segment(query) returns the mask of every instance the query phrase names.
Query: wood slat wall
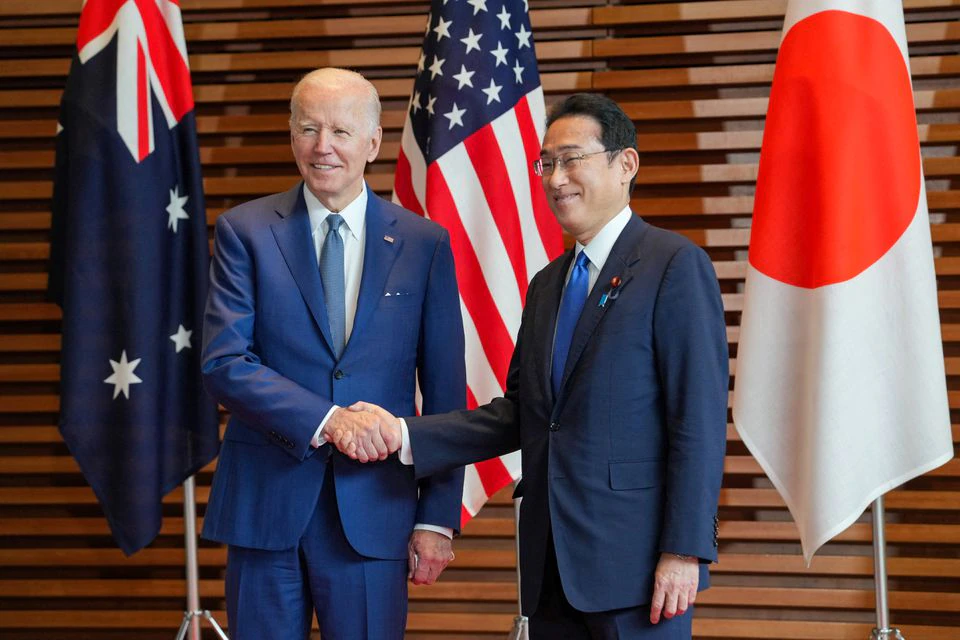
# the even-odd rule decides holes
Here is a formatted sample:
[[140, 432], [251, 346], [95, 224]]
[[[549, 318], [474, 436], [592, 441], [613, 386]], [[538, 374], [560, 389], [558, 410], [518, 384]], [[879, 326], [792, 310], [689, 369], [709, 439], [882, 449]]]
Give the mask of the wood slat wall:
[[[58, 102], [72, 51], [80, 0], [3, 0], [0, 4], [0, 636], [11, 639], [170, 638], [182, 617], [184, 585], [180, 491], [164, 500], [165, 524], [155, 545], [127, 560], [113, 547], [97, 504], [57, 432], [60, 310], [45, 302], [53, 144]], [[618, 99], [638, 125], [642, 166], [633, 202], [635, 210], [654, 224], [681, 231], [711, 253], [723, 289], [734, 373], [752, 197], [766, 106], [785, 0], [717, 0], [605, 4], [600, 0], [529, 0], [547, 103], [576, 91], [598, 90]], [[428, 4], [418, 0], [181, 0], [194, 79], [209, 221], [237, 203], [286, 188], [297, 178], [288, 143], [286, 104], [292, 84], [305, 70], [327, 64], [356, 67], [375, 81], [384, 100], [385, 145], [368, 178], [375, 190], [388, 195]], [[714, 567], [714, 587], [700, 596], [694, 627], [697, 639], [865, 639], [874, 623], [870, 521], [866, 516], [823, 548], [808, 569], [802, 563], [797, 533], [780, 498], [730, 426], [725, 480], [721, 498], [720, 563]], [[960, 0], [904, 0], [935, 249], [954, 441], [960, 436]], [[911, 640], [960, 638], [960, 463], [955, 461], [891, 493], [887, 500], [891, 618]], [[515, 612], [512, 506], [503, 492], [467, 528], [457, 544], [457, 559], [434, 587], [411, 589], [408, 638], [503, 638]], [[201, 602], [225, 623], [222, 578], [226, 552], [216, 545], [200, 544]], [[202, 516], [214, 464], [199, 473], [197, 497]]]

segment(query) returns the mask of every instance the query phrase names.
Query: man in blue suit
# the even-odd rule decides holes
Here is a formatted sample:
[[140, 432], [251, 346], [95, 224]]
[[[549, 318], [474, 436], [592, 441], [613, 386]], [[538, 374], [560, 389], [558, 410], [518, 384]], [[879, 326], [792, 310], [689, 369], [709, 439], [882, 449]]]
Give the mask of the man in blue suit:
[[406, 578], [420, 584], [433, 582], [452, 557], [450, 538], [459, 526], [463, 471], [454, 467], [419, 480], [389, 452], [399, 445], [390, 438], [371, 440], [362, 456], [384, 461], [369, 470], [324, 443], [323, 430], [343, 429], [357, 422], [376, 428], [377, 417], [344, 409], [361, 398], [371, 398], [401, 416], [414, 413], [417, 380], [425, 415], [465, 407], [464, 336], [449, 236], [441, 227], [377, 197], [365, 185], [362, 172], [377, 155], [381, 142], [380, 105], [375, 88], [356, 72], [322, 68], [303, 77], [291, 98], [291, 145], [303, 181], [290, 190], [236, 207], [217, 218], [210, 287], [204, 325], [203, 374], [208, 391], [231, 412], [205, 517], [203, 536], [228, 544], [226, 595], [230, 633], [233, 640], [307, 638], [315, 609], [324, 640], [402, 639], [406, 617]]
[[[401, 458], [414, 464], [418, 478], [521, 448], [523, 475], [520, 533], [521, 596], [532, 638], [675, 639], [691, 638], [691, 608], [698, 590], [708, 586], [708, 564], [716, 560], [718, 499], [724, 459], [728, 382], [728, 358], [723, 306], [714, 270], [706, 253], [679, 235], [653, 227], [632, 214], [628, 202], [639, 164], [634, 125], [613, 100], [579, 93], [558, 104], [551, 113], [540, 159], [535, 164], [552, 210], [563, 228], [576, 239], [576, 246], [539, 272], [530, 284], [504, 396], [474, 410], [405, 420]], [[349, 425], [326, 436], [351, 455], [382, 427]], [[392, 417], [370, 404], [357, 406], [381, 416], [384, 433], [391, 432]]]

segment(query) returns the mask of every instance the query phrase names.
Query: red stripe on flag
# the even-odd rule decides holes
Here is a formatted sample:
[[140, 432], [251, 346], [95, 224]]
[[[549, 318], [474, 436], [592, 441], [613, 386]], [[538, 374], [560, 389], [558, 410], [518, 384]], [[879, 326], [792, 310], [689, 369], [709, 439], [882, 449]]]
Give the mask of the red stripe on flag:
[[150, 154], [150, 138], [149, 123], [150, 119], [148, 95], [148, 87], [149, 79], [146, 67], [146, 59], [140, 42], [137, 41], [137, 71], [136, 75], [137, 91], [138, 156], [138, 161], [142, 161]]
[[152, 64], [168, 104], [177, 122], [194, 107], [190, 72], [160, 12], [155, 0], [135, 0], [141, 14]]
[[474, 322], [481, 344], [501, 388], [505, 388], [507, 370], [510, 356], [513, 350], [513, 342], [486, 283], [475, 251], [464, 228], [442, 172], [435, 162], [427, 167], [426, 207], [431, 218], [446, 228], [450, 236], [459, 288], [465, 305]]
[[87, 2], [81, 13], [77, 34], [77, 47], [78, 51], [82, 50], [88, 43], [108, 29], [117, 17], [117, 12], [128, 0], [101, 0], [97, 2]]
[[513, 190], [500, 147], [491, 125], [488, 124], [464, 140], [464, 145], [478, 178], [491, 213], [505, 247], [515, 275], [521, 299], [525, 299], [528, 283], [525, 254], [516, 198]]
[[467, 405], [467, 409], [470, 410], [474, 409], [479, 406], [479, 404], [476, 399], [475, 395], [472, 390], [468, 384], [466, 391], [467, 399], [466, 397]]
[[461, 520], [460, 518], [461, 526], [462, 530], [463, 526], [471, 520], [473, 516], [469, 512], [464, 505], [461, 505]]
[[[532, 166], [528, 173], [530, 181], [530, 187], [534, 218], [548, 259], [552, 260], [563, 252], [563, 239], [560, 227], [549, 208], [544, 192], [541, 179], [533, 173]], [[514, 109], [517, 118], [525, 152], [525, 156], [528, 160], [528, 166], [539, 157], [541, 146], [526, 95], [516, 105]]]
[[500, 458], [494, 458], [486, 461], [476, 463], [475, 465], [486, 495], [491, 496], [504, 487], [510, 484], [513, 480]]
[[401, 205], [409, 210], [423, 217], [424, 213], [417, 198], [413, 187], [411, 166], [409, 161], [402, 148], [401, 148], [397, 159], [394, 188], [397, 197]]

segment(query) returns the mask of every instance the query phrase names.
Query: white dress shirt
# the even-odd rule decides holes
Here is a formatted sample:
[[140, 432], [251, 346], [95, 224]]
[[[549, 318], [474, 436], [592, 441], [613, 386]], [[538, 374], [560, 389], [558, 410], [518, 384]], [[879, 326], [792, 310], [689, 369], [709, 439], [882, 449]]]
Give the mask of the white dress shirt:
[[[628, 205], [606, 224], [586, 246], [577, 242], [574, 249], [574, 258], [571, 262], [564, 283], [568, 282], [578, 256], [581, 251], [585, 251], [589, 259], [588, 272], [588, 295], [595, 285], [615, 243], [633, 215]], [[410, 443], [409, 432], [405, 420], [401, 418], [400, 422], [402, 442], [399, 454], [399, 459], [402, 464], [409, 465], [414, 464], [413, 453]]]
[[[356, 313], [360, 286], [362, 277], [366, 230], [365, 219], [368, 197], [366, 183], [361, 194], [339, 212], [344, 221], [338, 231], [344, 243], [345, 345], [349, 342]], [[327, 218], [332, 212], [325, 207], [304, 184], [303, 193], [310, 220], [311, 232], [317, 260], [318, 269], [324, 241], [329, 230]], [[311, 445], [316, 448], [327, 444], [320, 439], [321, 432], [332, 414], [340, 407], [334, 404], [320, 423], [311, 441]], [[418, 523], [414, 529], [434, 531], [451, 538], [454, 532], [450, 528]]]

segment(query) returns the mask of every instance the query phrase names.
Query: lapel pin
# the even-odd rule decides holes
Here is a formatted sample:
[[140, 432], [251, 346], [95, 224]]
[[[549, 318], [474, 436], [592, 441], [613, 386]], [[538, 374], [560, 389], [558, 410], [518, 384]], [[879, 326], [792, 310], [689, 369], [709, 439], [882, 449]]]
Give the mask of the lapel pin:
[[385, 235], [383, 239], [389, 243], [394, 243], [394, 239], [393, 237], [389, 235]]
[[603, 293], [598, 304], [599, 309], [605, 307], [608, 300], [615, 300], [619, 295], [622, 282], [621, 278], [618, 276], [614, 276], [611, 280], [607, 291]]

